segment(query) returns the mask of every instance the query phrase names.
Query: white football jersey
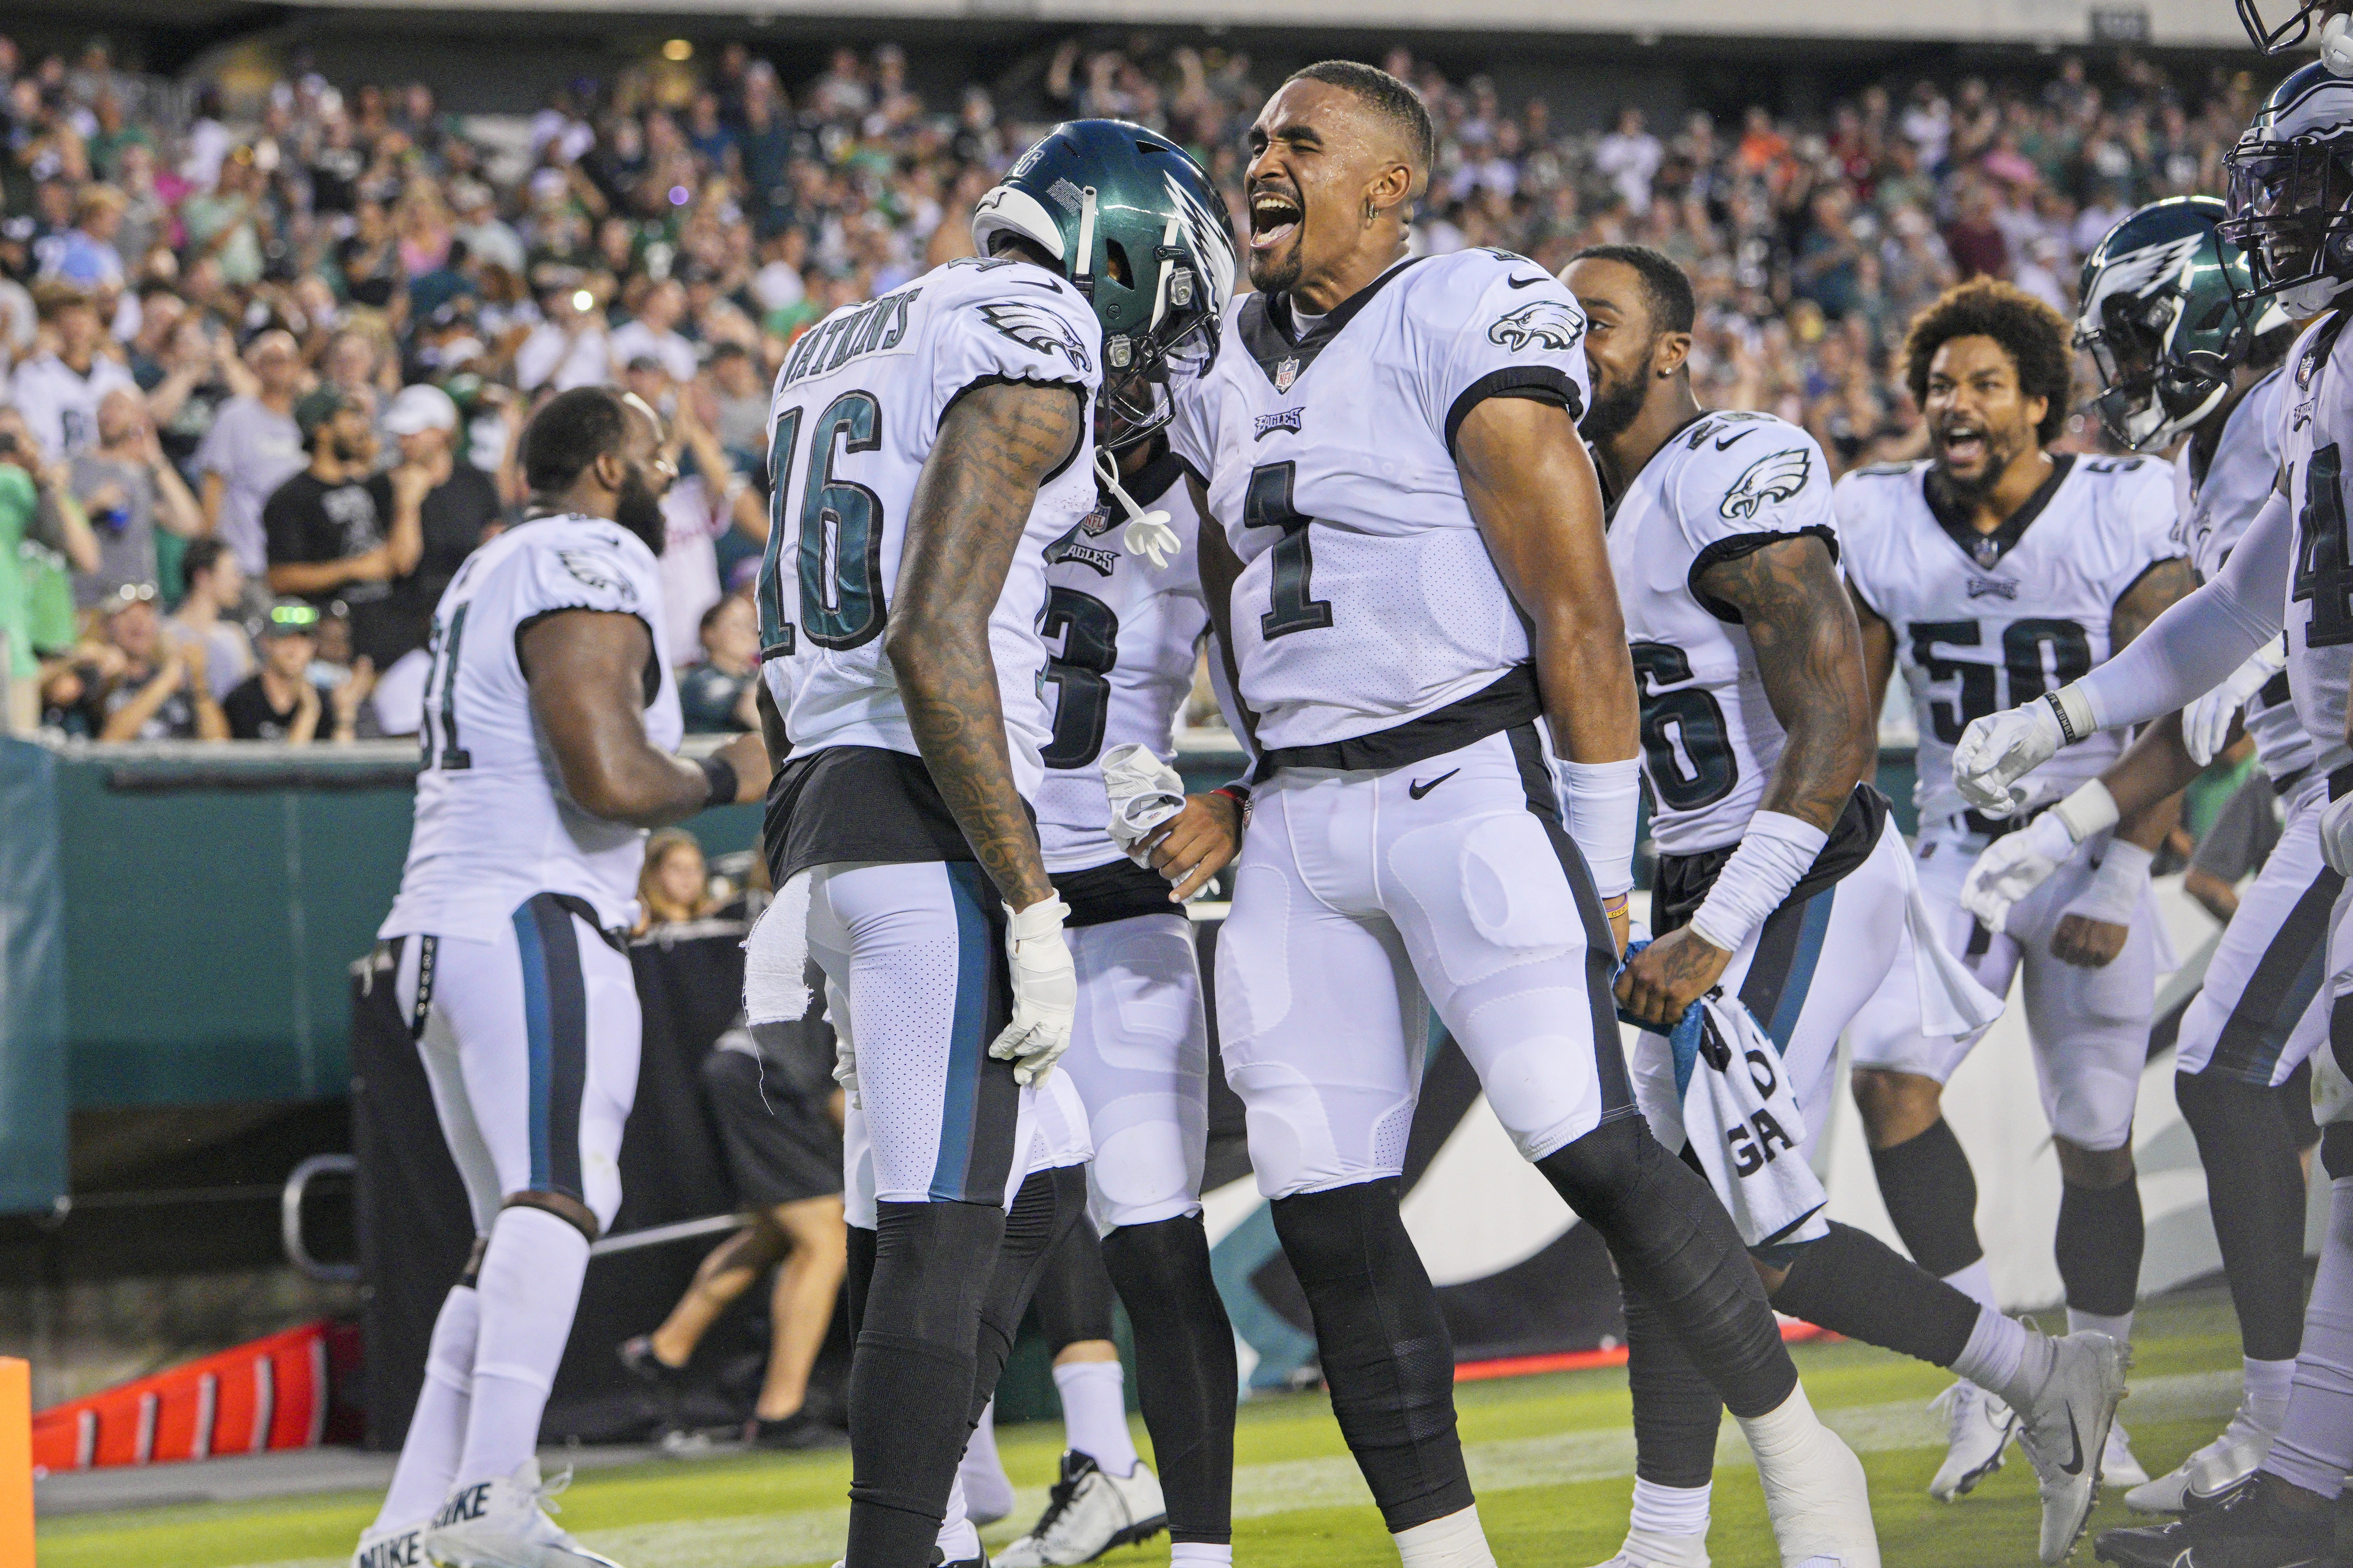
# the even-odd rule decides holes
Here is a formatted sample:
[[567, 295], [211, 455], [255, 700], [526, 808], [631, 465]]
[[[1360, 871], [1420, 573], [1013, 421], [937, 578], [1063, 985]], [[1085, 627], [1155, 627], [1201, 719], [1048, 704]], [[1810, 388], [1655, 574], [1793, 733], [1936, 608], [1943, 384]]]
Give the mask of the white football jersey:
[[426, 933], [487, 940], [527, 898], [543, 891], [577, 895], [590, 902], [607, 930], [633, 925], [645, 831], [584, 813], [565, 798], [555, 762], [537, 730], [516, 640], [526, 624], [561, 611], [576, 609], [633, 615], [646, 624], [652, 638], [643, 685], [647, 740], [660, 751], [675, 750], [684, 730], [664, 635], [662, 590], [657, 559], [645, 543], [615, 521], [571, 515], [534, 520], [501, 534], [467, 559], [437, 605], [429, 645], [414, 827], [400, 890], [379, 935]]
[[[1840, 480], [1833, 494], [1845, 572], [1862, 598], [1894, 630], [1897, 665], [1912, 694], [1919, 733], [1915, 799], [1923, 825], [1942, 822], [1968, 809], [1952, 780], [1951, 752], [1969, 722], [2021, 703], [2079, 678], [2110, 657], [2112, 617], [2116, 603], [2153, 565], [2184, 554], [2172, 537], [2175, 519], [2171, 466], [2158, 458], [2087, 458], [2055, 453], [2052, 478], [1994, 535], [1979, 536], [1966, 520], [1941, 521], [1926, 497], [1930, 461], [1859, 468]], [[2105, 732], [2063, 751], [2022, 781], [2039, 797], [2055, 798], [2104, 770], [2121, 752], [2122, 736]]]
[[1391, 729], [1486, 689], [1532, 656], [1523, 623], [1493, 565], [1463, 495], [1452, 447], [1461, 422], [1482, 400], [1503, 394], [1537, 395], [1564, 404], [1575, 418], [1586, 407], [1585, 319], [1572, 296], [1540, 266], [1504, 251], [1475, 249], [1399, 264], [1296, 337], [1287, 300], [1252, 292], [1229, 307], [1217, 361], [1179, 399], [1171, 446], [1207, 485], [1210, 514], [1245, 566], [1232, 590], [1231, 624], [1242, 701], [1257, 714], [1257, 743], [1267, 751], [1347, 740]]
[[1166, 454], [1124, 483], [1141, 508], [1165, 510], [1182, 546], [1164, 568], [1124, 549], [1124, 510], [1106, 497], [1046, 552], [1049, 593], [1043, 627], [1050, 656], [1045, 677], [1052, 705], [1051, 738], [1043, 753], [1046, 778], [1035, 800], [1042, 853], [1049, 871], [1060, 874], [1101, 866], [1124, 858], [1108, 834], [1109, 803], [1098, 759], [1105, 749], [1131, 742], [1142, 743], [1164, 761], [1174, 759], [1174, 726], [1191, 688], [1199, 642], [1208, 622], [1197, 555], [1198, 520], [1179, 461]]
[[913, 493], [947, 409], [963, 392], [998, 380], [1069, 384], [1082, 395], [1088, 425], [1070, 462], [1041, 487], [990, 623], [990, 639], [1015, 780], [1025, 799], [1036, 800], [1050, 731], [1040, 681], [1047, 658], [1039, 623], [1046, 603], [1045, 550], [1092, 509], [1092, 408], [1100, 378], [1101, 329], [1088, 303], [1062, 279], [1029, 262], [970, 258], [946, 265], [865, 305], [841, 307], [797, 339], [776, 379], [771, 405], [772, 531], [758, 582], [765, 678], [784, 715], [797, 759], [830, 747], [865, 746], [919, 755], [882, 643]]
[[2292, 697], [2305, 731], [2319, 746], [2316, 767], [2330, 773], [2353, 758], [2345, 742], [2348, 677], [2353, 674], [2353, 538], [2348, 538], [2344, 445], [2353, 442], [2353, 373], [2342, 331], [2348, 318], [2341, 310], [2326, 317], [2302, 335], [2290, 353], [2279, 400], [2279, 446], [2296, 541], [2285, 614]]
[[[2201, 578], [2214, 578], [2258, 510], [2272, 495], [2280, 468], [2279, 392], [2285, 377], [2277, 370], [2253, 385], [2231, 412], [2203, 474], [2195, 474], [2187, 445], [2174, 464], [2179, 539]], [[2254, 742], [2260, 765], [2274, 781], [2285, 779], [2309, 767], [2316, 751], [2296, 713], [2284, 670], [2247, 700], [2242, 710], [2246, 731]]]
[[1767, 414], [1732, 412], [1707, 414], [1667, 442], [1633, 479], [1613, 510], [1608, 542], [1640, 690], [1644, 772], [1654, 803], [1651, 831], [1662, 854], [1689, 855], [1736, 842], [1757, 806], [1786, 738], [1767, 700], [1749, 638], [1735, 610], [1703, 595], [1697, 581], [1708, 569], [1758, 545], [1805, 533], [1818, 534], [1837, 553], [1831, 478], [1822, 452], [1808, 433]]

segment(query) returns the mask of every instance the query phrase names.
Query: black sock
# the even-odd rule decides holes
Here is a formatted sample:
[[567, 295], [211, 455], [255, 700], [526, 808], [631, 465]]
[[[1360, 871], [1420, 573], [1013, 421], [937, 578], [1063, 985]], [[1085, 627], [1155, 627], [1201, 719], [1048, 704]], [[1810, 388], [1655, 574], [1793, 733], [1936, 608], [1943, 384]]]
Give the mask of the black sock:
[[1460, 1511], [1474, 1501], [1459, 1442], [1451, 1394], [1454, 1373], [1451, 1341], [1433, 1288], [1398, 1215], [1399, 1179], [1390, 1178], [1274, 1199], [1271, 1205], [1275, 1229], [1308, 1302], [1333, 1412], [1392, 1533]]
[[1657, 1312], [1736, 1416], [1761, 1416], [1784, 1403], [1797, 1385], [1797, 1375], [1763, 1289], [1729, 1216], [1705, 1181], [1659, 1144], [1638, 1116], [1610, 1121], [1538, 1161], [1537, 1166], [1577, 1215], [1593, 1226], [1608, 1246], [1629, 1297], [1639, 1293]]
[[1777, 1310], [1854, 1340], [1903, 1353], [1940, 1367], [1950, 1368], [1966, 1349], [1980, 1311], [1979, 1304], [1866, 1233], [1833, 1221], [1826, 1237], [1799, 1247], [1779, 1289], [1770, 1298]]
[[2133, 1312], [2145, 1242], [2144, 1223], [2137, 1178], [2128, 1178], [2112, 1188], [2095, 1189], [2063, 1182], [2053, 1247], [2070, 1309], [2100, 1316], [2120, 1316]]
[[1030, 1173], [1025, 1180], [1009, 1212], [989, 1286], [981, 1308], [970, 1422], [976, 1425], [992, 1395], [1040, 1279], [1072, 1229], [1086, 1228], [1084, 1215], [1087, 1195], [1085, 1167], [1075, 1165]]
[[847, 1559], [865, 1568], [928, 1568], [955, 1467], [970, 1430], [980, 1309], [1004, 1232], [1005, 1214], [995, 1203], [880, 1203], [874, 1259], [849, 1383], [853, 1468]]
[[1091, 1222], [1073, 1225], [1055, 1246], [1039, 1279], [1034, 1297], [1034, 1310], [1050, 1352], [1057, 1354], [1072, 1343], [1113, 1338], [1113, 1292], [1096, 1232]]
[[871, 1291], [875, 1262], [877, 1238], [875, 1230], [849, 1225], [846, 1229], [846, 1285], [849, 1335], [853, 1345], [862, 1325], [867, 1300]]
[[1628, 1332], [1628, 1374], [1637, 1448], [1637, 1477], [1657, 1485], [1689, 1489], [1710, 1485], [1724, 1404], [1666, 1321], [1637, 1293], [1620, 1285]]
[[1873, 1150], [1872, 1158], [1883, 1203], [1905, 1247], [1923, 1269], [1944, 1279], [1980, 1260], [1984, 1255], [1973, 1221], [1978, 1194], [1968, 1160], [1948, 1123], [1941, 1118], [1924, 1131], [1893, 1147]]
[[1203, 1219], [1198, 1215], [1117, 1228], [1101, 1243], [1100, 1256], [1127, 1308], [1134, 1334], [1138, 1394], [1166, 1499], [1172, 1542], [1229, 1543], [1231, 1537], [1231, 1483], [1238, 1382], [1233, 1331], [1214, 1281]]
[[2199, 1074], [2176, 1074], [2176, 1100], [2192, 1131], [2207, 1171], [2210, 1209], [2247, 1358], [2263, 1361], [2292, 1360], [2297, 1355], [2302, 1328], [2301, 1290], [2282, 1286], [2301, 1274], [2306, 1195], [2306, 1185], [2287, 1109], [2276, 1089], [2230, 1079], [2211, 1069]]

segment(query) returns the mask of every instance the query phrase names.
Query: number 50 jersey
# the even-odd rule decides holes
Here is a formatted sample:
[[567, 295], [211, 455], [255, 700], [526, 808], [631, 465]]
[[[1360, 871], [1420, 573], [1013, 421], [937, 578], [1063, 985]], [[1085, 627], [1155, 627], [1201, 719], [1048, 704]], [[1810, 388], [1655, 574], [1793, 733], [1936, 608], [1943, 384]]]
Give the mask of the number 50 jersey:
[[1087, 420], [1071, 458], [1041, 485], [989, 622], [989, 637], [1015, 782], [1023, 797], [1036, 801], [1049, 731], [1039, 675], [1048, 659], [1039, 624], [1046, 601], [1045, 550], [1092, 508], [1092, 409], [1100, 377], [1101, 329], [1089, 305], [1060, 278], [1027, 261], [967, 259], [951, 263], [865, 305], [841, 307], [797, 338], [778, 374], [771, 403], [772, 528], [757, 584], [764, 679], [785, 718], [797, 759], [830, 747], [870, 746], [919, 755], [883, 643], [915, 489], [947, 411], [965, 392], [1000, 381], [1068, 384], [1079, 393]]
[[[1859, 468], [1838, 482], [1834, 500], [1846, 574], [1859, 596], [1893, 630], [1897, 662], [1914, 701], [1919, 735], [1915, 798], [1924, 829], [1968, 809], [1952, 780], [1951, 751], [1973, 720], [2025, 702], [2077, 679], [2110, 657], [2112, 618], [2116, 603], [2152, 566], [2184, 553], [2172, 536], [2176, 515], [2172, 468], [2163, 459], [2091, 458], [2054, 454], [2051, 477], [1999, 531], [1980, 536], [1964, 517], [1939, 515], [1927, 496], [1930, 461]], [[2063, 750], [2023, 781], [2040, 797], [2055, 798], [2103, 771], [2122, 750], [2122, 738], [2111, 731]]]

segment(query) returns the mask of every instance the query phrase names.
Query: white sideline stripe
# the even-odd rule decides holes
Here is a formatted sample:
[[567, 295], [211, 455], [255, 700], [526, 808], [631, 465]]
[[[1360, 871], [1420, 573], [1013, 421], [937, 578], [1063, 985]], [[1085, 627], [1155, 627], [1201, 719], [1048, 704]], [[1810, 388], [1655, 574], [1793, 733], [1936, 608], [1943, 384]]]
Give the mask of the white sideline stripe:
[[[583, 1533], [582, 1543], [629, 1568], [790, 1568], [835, 1561], [846, 1531], [847, 1508], [831, 1508], [643, 1525]], [[1630, 1428], [1599, 1428], [1466, 1445], [1465, 1457], [1475, 1489], [1490, 1492], [1628, 1477], [1634, 1471], [1634, 1439]], [[1234, 1516], [1261, 1517], [1305, 1509], [1369, 1505], [1370, 1498], [1353, 1459], [1344, 1456], [1241, 1467], [1235, 1475]], [[1924, 1404], [1910, 1401], [1823, 1410], [1822, 1418], [1860, 1454], [1937, 1447], [1944, 1442], [1943, 1421]], [[2122, 1415], [2143, 1423], [2226, 1417], [2240, 1397], [2240, 1373], [2220, 1372], [2148, 1378], [2137, 1384]], [[1045, 1489], [1020, 1489], [1009, 1518], [984, 1533], [997, 1544], [1009, 1539], [1046, 1503]], [[1727, 1417], [1719, 1435], [1718, 1468], [1747, 1468], [1753, 1461], [1736, 1425]], [[249, 1564], [244, 1568], [349, 1568], [347, 1556]]]

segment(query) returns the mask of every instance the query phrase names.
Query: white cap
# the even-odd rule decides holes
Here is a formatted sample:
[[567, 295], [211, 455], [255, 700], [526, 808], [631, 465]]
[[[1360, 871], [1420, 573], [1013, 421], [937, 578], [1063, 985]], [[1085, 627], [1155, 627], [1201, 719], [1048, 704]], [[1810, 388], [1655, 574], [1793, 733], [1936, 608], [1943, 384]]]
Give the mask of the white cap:
[[455, 430], [459, 422], [459, 412], [451, 397], [436, 386], [420, 384], [406, 386], [396, 395], [385, 417], [384, 426], [392, 436], [402, 437], [418, 434], [427, 429]]

